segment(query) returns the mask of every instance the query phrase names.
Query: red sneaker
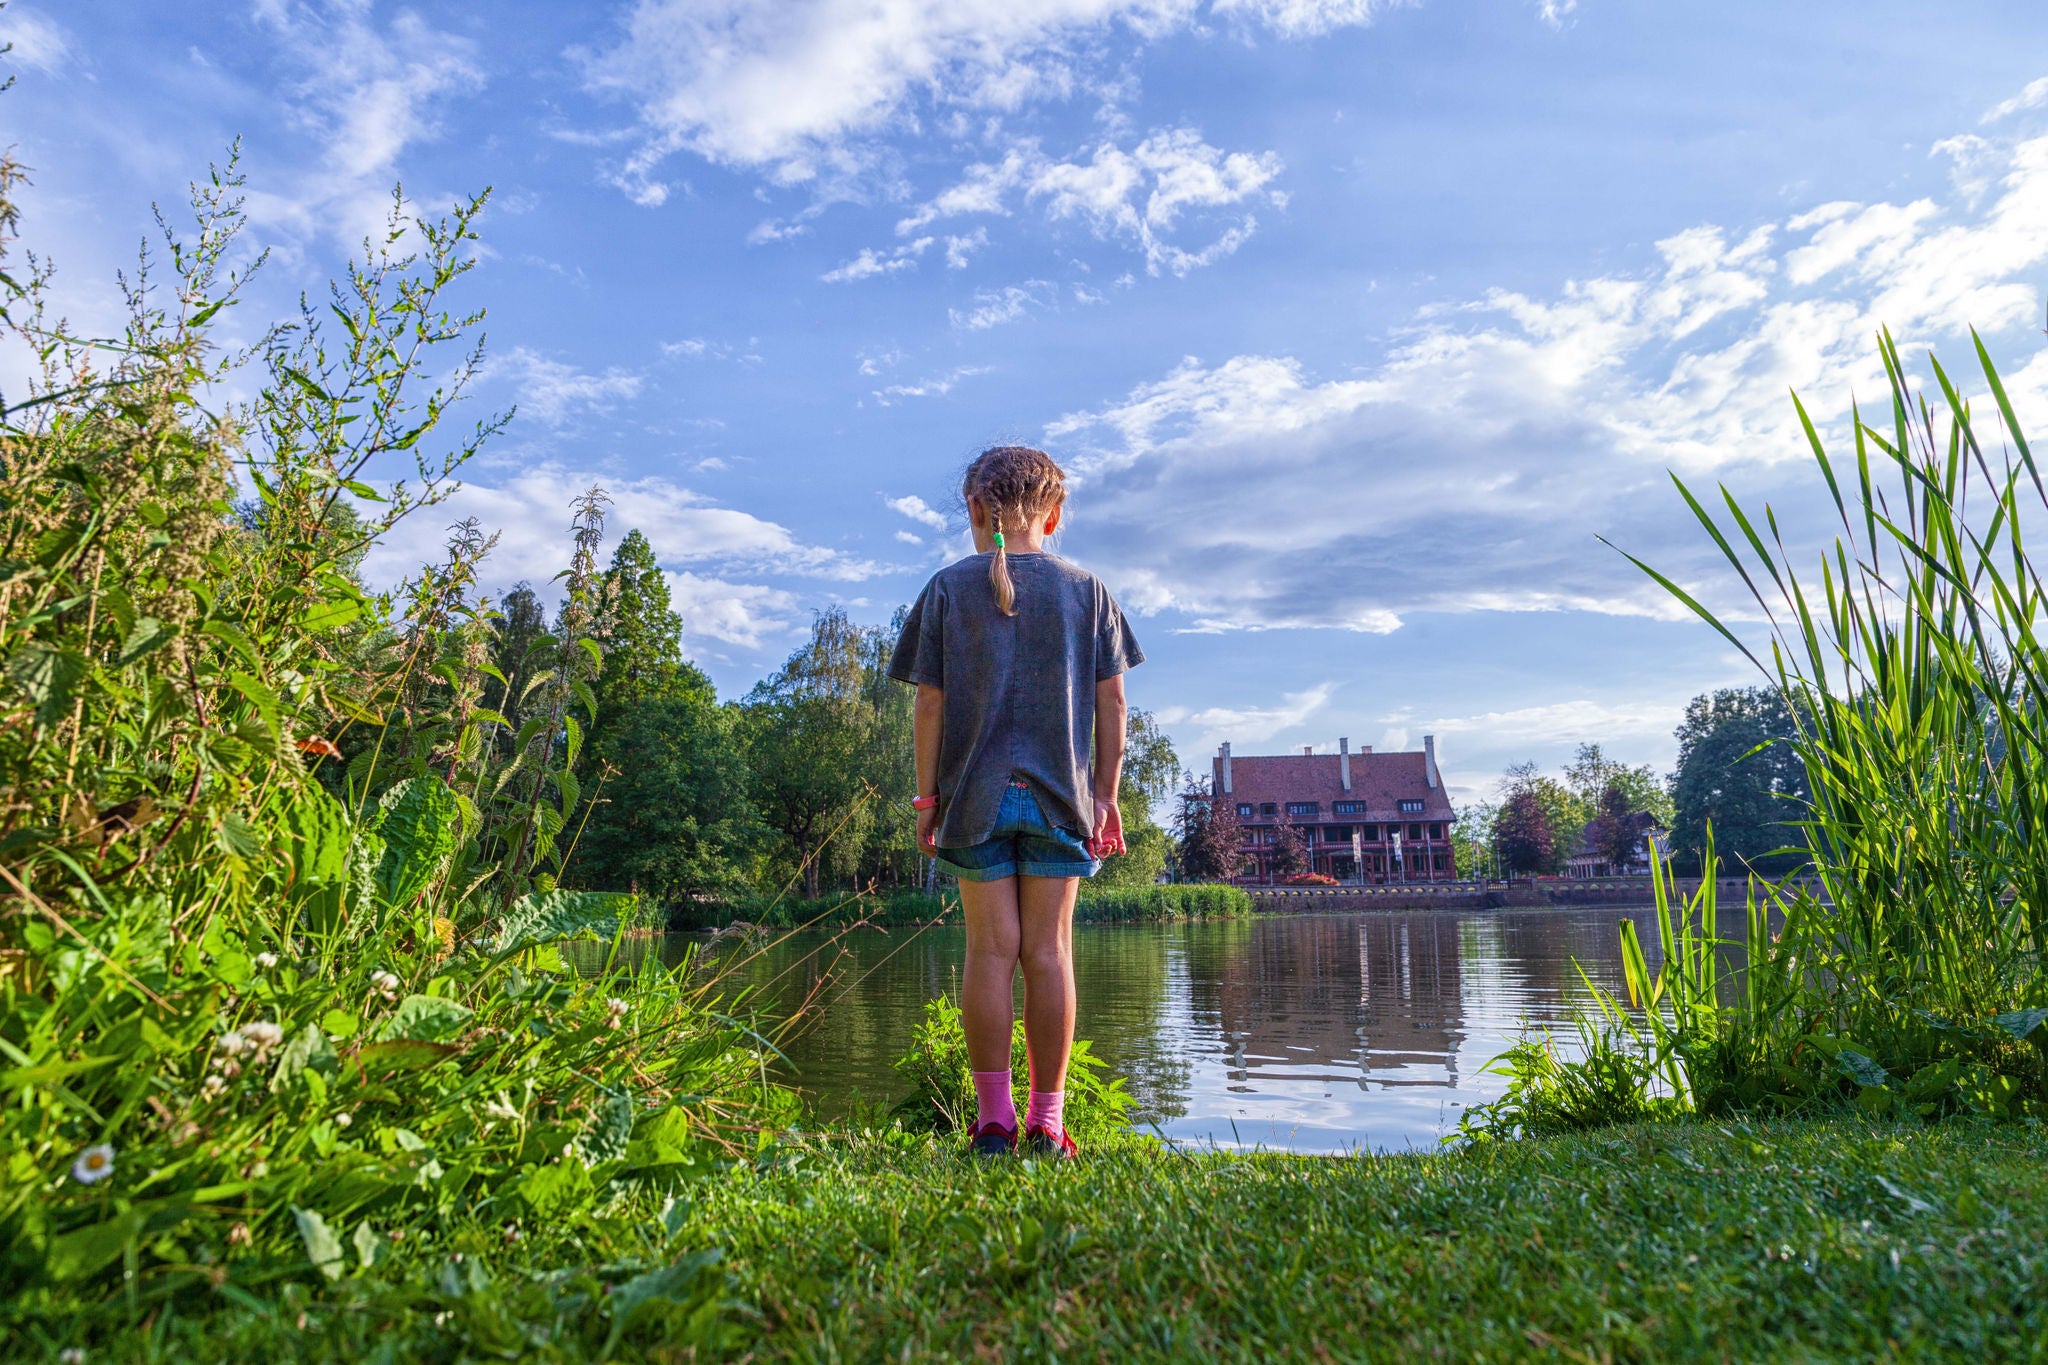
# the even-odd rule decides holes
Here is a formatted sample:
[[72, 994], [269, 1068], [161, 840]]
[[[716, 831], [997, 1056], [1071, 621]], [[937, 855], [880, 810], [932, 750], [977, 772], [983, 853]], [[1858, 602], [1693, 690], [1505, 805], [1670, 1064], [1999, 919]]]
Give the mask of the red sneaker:
[[1055, 1136], [1042, 1127], [1034, 1126], [1027, 1129], [1024, 1141], [1027, 1152], [1033, 1156], [1043, 1156], [1059, 1160], [1070, 1160], [1078, 1157], [1078, 1148], [1070, 1135], [1063, 1130]]
[[970, 1142], [969, 1155], [977, 1157], [992, 1157], [1013, 1155], [1017, 1145], [1017, 1136], [1014, 1129], [991, 1120], [971, 1127], [969, 1133]]

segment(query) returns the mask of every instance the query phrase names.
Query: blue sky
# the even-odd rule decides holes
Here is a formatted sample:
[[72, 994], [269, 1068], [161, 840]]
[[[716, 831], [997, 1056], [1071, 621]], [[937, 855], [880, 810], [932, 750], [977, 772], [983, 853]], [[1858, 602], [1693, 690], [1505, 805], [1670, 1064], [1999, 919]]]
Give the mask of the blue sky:
[[1480, 795], [1507, 762], [1560, 763], [1580, 739], [1664, 769], [1686, 698], [1748, 677], [1730, 651], [1594, 538], [1602, 533], [1731, 603], [1664, 471], [1776, 501], [1795, 537], [1823, 530], [1786, 390], [1839, 435], [1851, 395], [1880, 391], [1871, 333], [1887, 322], [1907, 348], [1956, 354], [1970, 324], [1986, 332], [2022, 408], [2047, 429], [2048, 10], [2033, 6], [1694, 4], [1569, 0], [633, 0], [565, 5], [233, 0], [199, 6], [17, 0], [0, 12], [19, 82], [0, 107], [33, 178], [24, 236], [59, 261], [63, 303], [83, 327], [107, 324], [148, 213], [242, 137], [255, 243], [274, 251], [244, 324], [323, 284], [378, 216], [394, 180], [424, 206], [494, 187], [469, 297], [491, 311], [482, 403], [520, 410], [451, 504], [413, 525], [373, 566], [395, 580], [467, 512], [504, 533], [486, 577], [500, 587], [559, 568], [570, 495], [601, 481], [671, 569], [689, 648], [730, 695], [775, 666], [828, 603], [880, 622], [962, 544], [954, 487], [965, 459], [996, 439], [1044, 444], [1075, 476], [1064, 552], [1101, 572], [1126, 604], [1152, 660], [1131, 683], [1195, 763], [1222, 738], [1248, 753], [1351, 741], [1401, 748], [1434, 731], [1457, 795]]

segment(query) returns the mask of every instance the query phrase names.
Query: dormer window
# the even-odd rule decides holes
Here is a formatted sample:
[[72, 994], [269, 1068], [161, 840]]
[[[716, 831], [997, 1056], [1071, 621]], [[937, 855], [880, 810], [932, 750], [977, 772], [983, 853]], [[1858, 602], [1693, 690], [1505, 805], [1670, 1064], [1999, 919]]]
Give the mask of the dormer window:
[[1254, 812], [1254, 808], [1252, 804], [1248, 803], [1238, 803], [1236, 807], [1236, 813], [1241, 818], [1251, 818]]
[[1311, 802], [1289, 802], [1287, 806], [1287, 814], [1292, 817], [1315, 817], [1319, 812], [1320, 808], [1319, 803]]
[[1268, 802], [1266, 803], [1261, 803], [1259, 809], [1259, 814], [1264, 817], [1272, 817], [1277, 815], [1277, 803]]
[[1399, 811], [1403, 814], [1421, 814], [1424, 809], [1424, 801], [1417, 799], [1404, 799], [1399, 801]]

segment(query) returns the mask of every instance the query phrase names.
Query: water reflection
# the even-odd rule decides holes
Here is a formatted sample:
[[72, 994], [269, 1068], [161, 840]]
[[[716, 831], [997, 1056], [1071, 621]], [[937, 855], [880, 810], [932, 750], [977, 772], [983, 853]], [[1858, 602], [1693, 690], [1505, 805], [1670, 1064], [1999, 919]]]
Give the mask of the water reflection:
[[[1562, 1023], [1587, 996], [1573, 959], [1603, 988], [1621, 988], [1616, 920], [1631, 917], [1655, 958], [1650, 910], [1604, 908], [1283, 916], [1231, 922], [1157, 926], [1079, 926], [1076, 931], [1079, 1030], [1129, 1082], [1144, 1121], [1174, 1139], [1315, 1151], [1432, 1146], [1468, 1105], [1499, 1095], [1504, 1081], [1482, 1070], [1530, 1024]], [[796, 1081], [826, 1114], [843, 1113], [858, 1096], [889, 1103], [902, 1093], [890, 1064], [906, 1047], [927, 999], [955, 989], [963, 933], [948, 929], [791, 938], [762, 951], [725, 942], [704, 947], [704, 970], [725, 970], [728, 989], [744, 986], [763, 1017], [783, 1017], [806, 1005], [806, 1024], [785, 1043]], [[684, 944], [671, 939], [662, 952], [675, 961]]]

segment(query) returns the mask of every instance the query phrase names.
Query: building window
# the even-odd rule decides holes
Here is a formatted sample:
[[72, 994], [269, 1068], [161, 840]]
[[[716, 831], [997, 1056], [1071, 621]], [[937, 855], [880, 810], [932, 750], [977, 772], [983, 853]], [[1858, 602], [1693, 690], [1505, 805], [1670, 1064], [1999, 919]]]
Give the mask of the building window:
[[1291, 802], [1286, 804], [1288, 816], [1314, 816], [1318, 814], [1320, 809], [1319, 803], [1309, 802]]
[[1277, 815], [1277, 807], [1276, 803], [1267, 802], [1260, 805], [1259, 812], [1261, 816], [1270, 817]]
[[1330, 826], [1325, 829], [1324, 834], [1325, 841], [1340, 843], [1348, 843], [1352, 836], [1352, 828], [1348, 826]]
[[1340, 815], [1362, 815], [1367, 813], [1366, 803], [1355, 801], [1338, 801], [1333, 804], [1333, 813]]
[[1423, 838], [1422, 825], [1411, 823], [1408, 827], [1408, 832], [1407, 836], [1410, 840], [1419, 841]]
[[1369, 824], [1360, 827], [1360, 836], [1363, 842], [1377, 842], [1380, 837], [1378, 826]]
[[1254, 809], [1252, 805], [1248, 803], [1239, 803], [1236, 807], [1237, 815], [1241, 818], [1249, 818], [1254, 814]]
[[1420, 814], [1424, 809], [1424, 801], [1417, 799], [1404, 799], [1399, 801], [1398, 810], [1403, 814]]
[[1445, 837], [1445, 828], [1442, 823], [1431, 824], [1430, 831], [1430, 837], [1437, 840], [1443, 840]]

